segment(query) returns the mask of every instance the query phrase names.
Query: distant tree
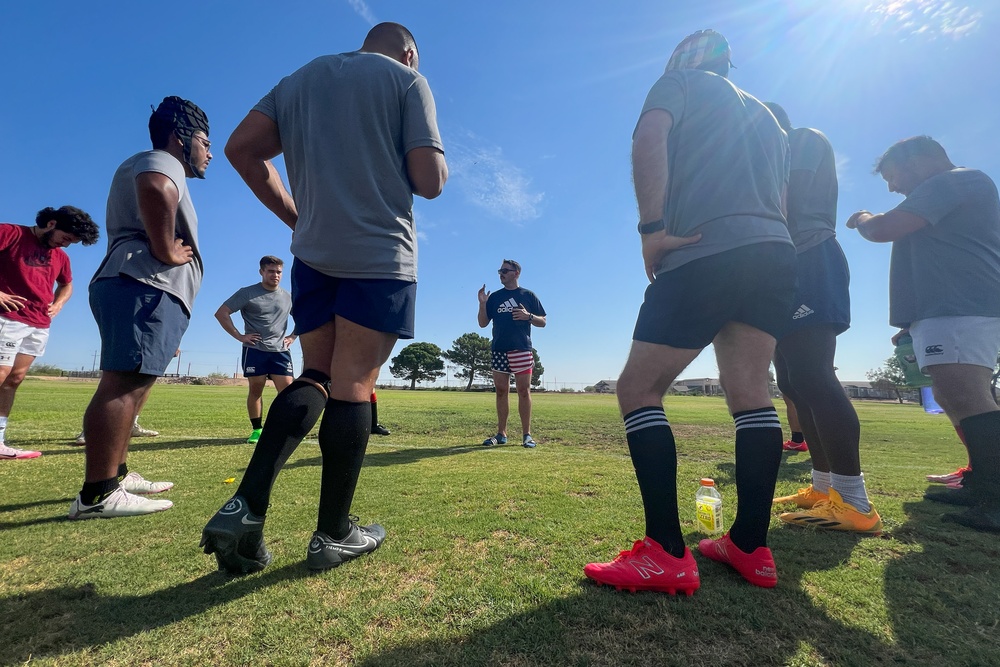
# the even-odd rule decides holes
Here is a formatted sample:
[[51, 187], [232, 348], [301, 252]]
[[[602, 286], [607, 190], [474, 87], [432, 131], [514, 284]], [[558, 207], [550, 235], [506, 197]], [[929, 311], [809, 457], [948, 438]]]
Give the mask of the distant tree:
[[890, 391], [894, 392], [899, 403], [903, 403], [903, 399], [899, 389], [906, 386], [906, 380], [904, 371], [897, 357], [888, 357], [881, 368], [869, 370], [866, 374], [867, 378], [872, 384], [873, 388], [886, 392]]
[[415, 389], [416, 382], [428, 380], [432, 381], [444, 375], [444, 363], [441, 358], [442, 352], [438, 346], [432, 343], [418, 342], [404, 347], [399, 354], [391, 360], [390, 372], [395, 377], [410, 380], [411, 384], [410, 388]]
[[27, 375], [46, 376], [53, 376], [57, 377], [62, 375], [62, 369], [54, 365], [46, 364], [36, 364], [31, 365], [26, 373]]
[[476, 376], [488, 381], [491, 377], [491, 344], [490, 339], [473, 332], [464, 334], [454, 341], [450, 349], [442, 353], [443, 357], [461, 368], [455, 375], [459, 378], [468, 380], [465, 391], [470, 391]]
[[596, 387], [592, 385], [589, 385], [584, 388], [584, 392], [587, 393], [595, 393], [596, 391]]
[[534, 367], [533, 374], [530, 386], [538, 388], [541, 384], [541, 377], [544, 372], [544, 368], [540, 362], [540, 358], [536, 350], [532, 348]]

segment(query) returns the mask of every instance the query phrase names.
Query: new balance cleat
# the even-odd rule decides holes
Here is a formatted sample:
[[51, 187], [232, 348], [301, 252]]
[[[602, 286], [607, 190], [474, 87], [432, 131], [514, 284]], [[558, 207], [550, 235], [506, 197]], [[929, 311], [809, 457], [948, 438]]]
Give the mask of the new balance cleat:
[[86, 441], [85, 434], [82, 430], [76, 437], [73, 443], [76, 446], [86, 446]]
[[828, 494], [818, 491], [811, 484], [807, 487], [801, 488], [794, 494], [786, 496], [774, 498], [772, 502], [775, 504], [795, 503], [799, 508], [808, 509], [812, 508], [815, 504], [829, 498]]
[[26, 450], [10, 447], [0, 442], [0, 459], [4, 459], [15, 460], [36, 458], [42, 455], [39, 451]]
[[119, 487], [102, 501], [89, 505], [83, 502], [79, 494], [71, 505], [68, 516], [71, 519], [111, 518], [136, 516], [154, 513], [170, 509], [173, 505], [172, 501], [159, 499], [155, 500], [132, 494]]
[[635, 541], [631, 550], [621, 552], [613, 561], [606, 563], [589, 563], [584, 568], [584, 574], [598, 584], [612, 586], [617, 590], [666, 592], [671, 595], [681, 593], [691, 596], [700, 586], [698, 566], [689, 549], [685, 547], [683, 557], [677, 558], [666, 552], [658, 542], [646, 536], [644, 539]]
[[371, 429], [371, 434], [375, 435], [386, 436], [391, 434], [390, 430], [384, 426], [378, 423], [376, 423]]
[[794, 512], [790, 512], [779, 515], [780, 520], [789, 524], [814, 527], [818, 529], [848, 531], [874, 535], [879, 535], [882, 531], [882, 522], [873, 505], [867, 513], [860, 512], [853, 506], [845, 502], [837, 491], [831, 487], [828, 499], [817, 503], [810, 509]]
[[956, 483], [961, 483], [966, 473], [970, 471], [970, 467], [966, 466], [950, 473], [934, 475], [935, 474], [925, 475], [928, 482], [950, 485]]
[[776, 567], [771, 550], [766, 547], [759, 547], [751, 553], [747, 553], [739, 549], [732, 541], [727, 532], [724, 536], [716, 540], [704, 539], [699, 542], [698, 548], [701, 555], [715, 561], [729, 565], [734, 569], [746, 580], [754, 585], [766, 588], [774, 588], [777, 584], [777, 576]]
[[138, 421], [136, 420], [133, 425], [131, 432], [131, 437], [154, 437], [159, 436], [159, 432], [151, 429], [147, 429], [139, 425]]
[[489, 438], [483, 441], [482, 446], [492, 446], [500, 444], [507, 444], [507, 436], [502, 434], [498, 433], [496, 435]]
[[215, 554], [219, 569], [234, 574], [246, 574], [262, 570], [271, 562], [272, 556], [267, 549], [263, 539], [263, 529], [265, 517], [256, 515], [250, 511], [244, 498], [235, 495], [213, 516], [203, 530], [202, 538], [200, 544], [206, 554]]
[[789, 440], [784, 442], [782, 446], [784, 451], [808, 451], [808, 444], [804, 441], [799, 443]]
[[254, 429], [246, 441], [247, 444], [257, 444], [262, 433], [262, 429]]
[[336, 567], [345, 562], [374, 551], [379, 548], [386, 536], [386, 531], [381, 525], [375, 524], [363, 526], [357, 524], [357, 517], [351, 517], [350, 523], [351, 529], [347, 536], [340, 540], [335, 540], [324, 533], [319, 531], [314, 532], [309, 544], [306, 562], [307, 567], [314, 571], [322, 571]]
[[526, 448], [535, 448], [537, 445], [530, 434], [524, 434], [523, 439], [522, 446]]
[[144, 478], [137, 472], [131, 471], [119, 482], [121, 487], [128, 493], [139, 495], [147, 495], [161, 493], [173, 488], [174, 483], [165, 481], [155, 482], [149, 481]]

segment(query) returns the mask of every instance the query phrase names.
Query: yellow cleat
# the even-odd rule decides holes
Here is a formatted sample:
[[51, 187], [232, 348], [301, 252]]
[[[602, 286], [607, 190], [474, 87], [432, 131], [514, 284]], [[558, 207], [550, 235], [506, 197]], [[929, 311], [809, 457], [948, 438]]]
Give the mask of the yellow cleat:
[[805, 509], [809, 509], [815, 506], [818, 502], [828, 500], [829, 495], [818, 491], [810, 484], [808, 487], [799, 489], [796, 493], [788, 496], [774, 498], [772, 502], [775, 504], [794, 503], [800, 508]]
[[863, 513], [844, 501], [840, 495], [835, 489], [831, 488], [828, 499], [816, 503], [812, 508], [801, 511], [784, 513], [778, 516], [783, 522], [795, 525], [810, 526], [818, 529], [848, 531], [877, 535], [882, 533], [882, 525], [880, 517], [873, 505], [867, 513]]

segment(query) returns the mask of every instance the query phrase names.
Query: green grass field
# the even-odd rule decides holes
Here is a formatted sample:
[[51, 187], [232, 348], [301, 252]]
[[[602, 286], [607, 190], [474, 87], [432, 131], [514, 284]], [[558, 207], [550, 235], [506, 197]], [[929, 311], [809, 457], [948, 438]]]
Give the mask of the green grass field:
[[[139, 518], [70, 522], [64, 517], [82, 479], [83, 450], [69, 445], [95, 385], [31, 380], [20, 389], [8, 433], [10, 445], [43, 450], [37, 460], [0, 462], [0, 664], [115, 665], [920, 665], [1000, 665], [1000, 546], [996, 538], [940, 521], [949, 508], [922, 500], [925, 473], [944, 472], [964, 463], [964, 453], [945, 417], [925, 415], [918, 406], [859, 402], [864, 466], [871, 496], [887, 529], [879, 538], [807, 531], [773, 521], [769, 539], [778, 566], [779, 584], [773, 591], [752, 587], [723, 565], [699, 558], [703, 587], [691, 598], [649, 593], [631, 594], [593, 586], [581, 575], [584, 563], [611, 558], [643, 534], [641, 508], [614, 396], [536, 394], [534, 429], [539, 448], [478, 446], [495, 425], [492, 393], [379, 391], [380, 418], [394, 434], [371, 440], [353, 509], [364, 522], [379, 521], [389, 534], [379, 552], [316, 576], [304, 567], [307, 542], [314, 528], [321, 462], [315, 438], [303, 443], [277, 481], [265, 535], [275, 560], [264, 572], [241, 578], [226, 577], [198, 547], [201, 528], [230, 495], [250, 456], [243, 387], [156, 386], [142, 421], [164, 435], [133, 442], [129, 464], [150, 479], [171, 479], [173, 510]], [[690, 547], [701, 537], [694, 525], [694, 498], [699, 477], [714, 476], [725, 500], [727, 527], [735, 509], [731, 422], [721, 399], [671, 396], [666, 409], [678, 437], [681, 517]], [[788, 494], [808, 482], [809, 454], [785, 455], [777, 491]]]

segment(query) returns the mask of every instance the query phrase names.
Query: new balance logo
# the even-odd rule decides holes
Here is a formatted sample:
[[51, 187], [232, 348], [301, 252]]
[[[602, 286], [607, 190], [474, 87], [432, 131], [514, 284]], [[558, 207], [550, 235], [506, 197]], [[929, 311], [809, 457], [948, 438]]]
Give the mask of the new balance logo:
[[652, 560], [650, 556], [646, 555], [639, 559], [634, 559], [629, 562], [632, 566], [643, 579], [648, 579], [653, 575], [660, 575], [664, 574], [664, 570]]
[[793, 315], [793, 320], [801, 319], [810, 315], [814, 313], [814, 310], [813, 310], [804, 304], [799, 306], [799, 307]]
[[943, 354], [943, 345], [931, 345], [925, 347], [925, 355], [939, 355]]
[[512, 312], [520, 306], [516, 302], [512, 297], [499, 306], [497, 310], [498, 313]]

